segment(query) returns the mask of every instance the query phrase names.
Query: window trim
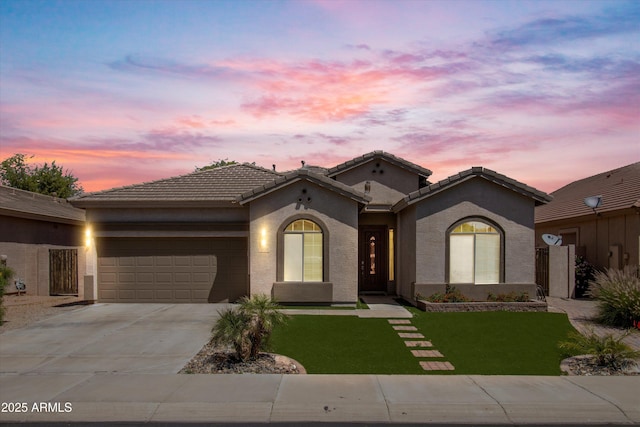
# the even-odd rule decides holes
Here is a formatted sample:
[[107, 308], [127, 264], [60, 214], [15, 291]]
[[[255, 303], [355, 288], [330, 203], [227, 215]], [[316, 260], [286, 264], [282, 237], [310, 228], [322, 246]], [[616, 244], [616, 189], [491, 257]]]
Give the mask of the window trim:
[[291, 281], [285, 283], [311, 283], [330, 282], [329, 266], [329, 232], [325, 223], [314, 215], [303, 214], [299, 214], [288, 217], [283, 221], [278, 229], [277, 244], [277, 255], [276, 278], [276, 282], [284, 282], [284, 244], [286, 229], [290, 224], [298, 220], [306, 220], [314, 222], [321, 230], [322, 234], [322, 256], [323, 254], [322, 279], [320, 282], [316, 281], [311, 282], [297, 281]]
[[[451, 265], [450, 253], [451, 247], [450, 238], [454, 229], [464, 223], [471, 222], [481, 222], [495, 229], [500, 237], [499, 269], [499, 276], [497, 285], [505, 283], [505, 234], [503, 229], [494, 221], [488, 218], [479, 216], [469, 216], [461, 219], [452, 224], [446, 231], [445, 260], [446, 267], [445, 276], [446, 283], [456, 285], [475, 285], [473, 286], [492, 285], [488, 283], [475, 283], [475, 269], [474, 272], [474, 281], [467, 283], [451, 283], [450, 273]], [[476, 250], [474, 237], [474, 265], [475, 263], [475, 256]], [[475, 236], [476, 233], [468, 233]]]

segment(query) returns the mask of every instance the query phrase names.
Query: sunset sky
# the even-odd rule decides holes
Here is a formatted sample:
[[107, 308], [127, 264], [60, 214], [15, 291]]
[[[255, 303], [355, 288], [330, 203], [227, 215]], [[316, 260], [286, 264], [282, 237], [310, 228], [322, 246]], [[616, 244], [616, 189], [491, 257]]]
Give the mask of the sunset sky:
[[296, 1], [124, 0], [105, 1], [1, 0], [0, 5], [0, 161], [18, 152], [33, 155], [32, 163], [55, 161], [77, 176], [87, 192], [183, 174], [222, 158], [282, 170], [300, 167], [300, 162], [329, 167], [373, 150], [384, 150], [433, 170], [432, 182], [474, 166], [485, 166], [547, 192], [584, 177], [640, 161], [640, 1], [544, 1], [300, 0]]

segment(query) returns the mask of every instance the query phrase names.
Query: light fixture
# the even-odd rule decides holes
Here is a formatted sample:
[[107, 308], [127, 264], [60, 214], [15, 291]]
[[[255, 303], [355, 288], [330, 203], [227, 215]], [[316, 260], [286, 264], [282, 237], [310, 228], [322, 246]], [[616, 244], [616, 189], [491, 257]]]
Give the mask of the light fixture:
[[584, 202], [586, 206], [590, 208], [597, 214], [596, 208], [600, 207], [602, 204], [602, 197], [603, 196], [600, 195], [596, 196], [591, 196], [584, 199]]
[[8, 258], [7, 255], [2, 254], [1, 256], [0, 254], [0, 265], [5, 266], [6, 266], [7, 258]]
[[85, 245], [87, 248], [91, 247], [92, 241], [92, 233], [91, 228], [87, 227], [85, 230]]
[[267, 235], [266, 228], [262, 228], [260, 232], [260, 250], [262, 251], [266, 251], [267, 247]]

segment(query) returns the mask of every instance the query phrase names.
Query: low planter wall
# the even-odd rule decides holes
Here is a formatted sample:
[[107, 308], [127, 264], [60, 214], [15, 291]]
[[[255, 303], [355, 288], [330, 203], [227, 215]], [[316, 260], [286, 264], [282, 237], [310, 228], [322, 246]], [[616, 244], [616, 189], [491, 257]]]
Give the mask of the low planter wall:
[[516, 302], [470, 302], [448, 303], [434, 303], [422, 300], [417, 300], [417, 307], [422, 310], [428, 312], [475, 312], [498, 311], [523, 312], [547, 312], [547, 303], [540, 301]]

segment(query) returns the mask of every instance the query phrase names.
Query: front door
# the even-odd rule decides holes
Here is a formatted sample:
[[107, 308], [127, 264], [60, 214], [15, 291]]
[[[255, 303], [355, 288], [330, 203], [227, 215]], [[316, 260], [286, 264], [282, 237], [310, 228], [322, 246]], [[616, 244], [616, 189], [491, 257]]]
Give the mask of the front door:
[[360, 269], [359, 286], [359, 292], [386, 292], [388, 279], [387, 268], [388, 261], [387, 242], [387, 226], [361, 226], [359, 229], [359, 265]]

